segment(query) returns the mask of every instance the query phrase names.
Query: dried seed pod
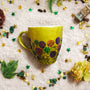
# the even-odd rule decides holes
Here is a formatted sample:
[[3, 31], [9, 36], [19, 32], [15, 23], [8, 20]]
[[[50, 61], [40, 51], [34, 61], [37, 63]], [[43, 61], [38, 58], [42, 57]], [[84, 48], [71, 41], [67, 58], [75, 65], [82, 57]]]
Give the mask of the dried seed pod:
[[86, 17], [82, 20], [88, 22], [89, 22], [89, 18], [86, 18]]
[[6, 33], [6, 38], [9, 38], [9, 32]]
[[88, 58], [87, 54], [86, 56], [85, 54], [85, 58]]
[[75, 15], [76, 20], [77, 18], [80, 23], [89, 13], [90, 15], [90, 5], [87, 5], [82, 9], [81, 10], [77, 15]]
[[60, 78], [57, 79], [60, 80]]
[[87, 61], [90, 61], [90, 56], [88, 56]]
[[35, 0], [36, 4], [39, 5], [40, 5], [39, 0]]
[[46, 89], [46, 87], [43, 87], [43, 89]]
[[4, 11], [0, 9], [0, 29], [3, 25], [5, 20], [5, 16], [3, 12]]
[[42, 9], [38, 9], [39, 12], [43, 12], [43, 10]]
[[46, 12], [46, 9], [44, 9], [43, 12]]

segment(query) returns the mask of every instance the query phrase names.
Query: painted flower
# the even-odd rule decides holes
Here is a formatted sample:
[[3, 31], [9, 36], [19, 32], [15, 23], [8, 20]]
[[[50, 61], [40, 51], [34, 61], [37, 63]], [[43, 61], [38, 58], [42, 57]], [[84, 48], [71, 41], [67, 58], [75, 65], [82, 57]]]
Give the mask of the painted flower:
[[62, 44], [62, 40], [61, 38], [61, 42]]
[[51, 51], [50, 56], [51, 58], [55, 57], [56, 53], [56, 51]]
[[32, 39], [28, 38], [28, 43], [26, 43], [30, 45], [28, 45], [30, 49], [32, 49], [31, 40]]
[[56, 40], [56, 44], [59, 44], [60, 42], [60, 37], [57, 37]]
[[46, 46], [46, 45], [44, 41], [40, 41], [39, 44], [40, 47], [43, 48]]
[[37, 59], [40, 60], [41, 60], [40, 56], [37, 56]]
[[57, 51], [59, 51], [61, 47], [61, 45], [60, 43], [57, 47]]
[[35, 40], [34, 42], [37, 46], [39, 44], [38, 40]]
[[45, 54], [43, 58], [46, 59], [48, 58]]
[[31, 43], [32, 49], [36, 48], [35, 47], [35, 44], [33, 43]]
[[41, 48], [35, 48], [36, 53], [37, 55], [41, 55], [43, 51], [42, 50]]
[[54, 40], [49, 40], [47, 43], [48, 48], [49, 47], [52, 47], [54, 44]]
[[47, 54], [48, 53], [50, 52], [50, 48], [49, 47], [45, 47], [44, 50]]

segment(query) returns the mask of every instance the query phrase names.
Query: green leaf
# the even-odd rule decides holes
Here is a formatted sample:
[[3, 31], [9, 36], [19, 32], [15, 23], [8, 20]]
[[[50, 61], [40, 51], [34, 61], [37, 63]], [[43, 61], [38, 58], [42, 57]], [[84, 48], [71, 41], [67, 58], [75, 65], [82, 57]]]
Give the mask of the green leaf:
[[4, 72], [6, 67], [6, 62], [4, 60], [1, 64], [1, 71]]
[[88, 82], [90, 82], [90, 73], [88, 73], [84, 75], [84, 80]]
[[56, 0], [48, 0], [48, 4], [51, 14], [53, 11], [52, 10], [52, 6], [55, 1]]
[[9, 79], [14, 78], [14, 76], [17, 74], [13, 73], [4, 73], [3, 75], [4, 77]]
[[14, 73], [12, 72], [16, 72], [14, 71], [16, 70], [18, 65], [18, 61], [11, 61], [7, 64], [7, 68], [10, 72]]
[[6, 65], [5, 61], [4, 60], [1, 64], [1, 70], [4, 77], [10, 79], [14, 77], [15, 75], [15, 73], [14, 73], [16, 70], [18, 65], [18, 61], [11, 61]]

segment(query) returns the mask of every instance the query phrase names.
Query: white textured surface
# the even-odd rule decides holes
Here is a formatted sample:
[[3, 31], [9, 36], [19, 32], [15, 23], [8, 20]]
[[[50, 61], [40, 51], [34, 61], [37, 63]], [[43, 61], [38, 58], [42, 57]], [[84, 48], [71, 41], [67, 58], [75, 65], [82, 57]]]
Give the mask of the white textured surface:
[[[72, 2], [65, 1], [63, 4], [63, 6], [59, 8], [54, 4], [53, 7], [53, 11], [58, 11], [58, 15], [51, 14], [49, 11], [48, 7], [47, 0], [40, 0], [40, 6], [37, 6], [34, 2], [34, 0], [14, 0], [15, 2], [16, 3], [12, 4], [7, 3], [7, 0], [0, 0], [0, 8], [4, 10], [5, 6], [7, 9], [6, 16], [6, 20], [3, 28], [8, 31], [9, 31], [9, 27], [15, 24], [17, 25], [17, 28], [14, 33], [9, 35], [9, 39], [4, 38], [0, 39], [0, 59], [2, 59], [6, 61], [7, 62], [10, 60], [19, 60], [18, 67], [17, 71], [24, 70], [25, 70], [25, 67], [28, 63], [31, 67], [30, 71], [29, 69], [30, 77], [28, 78], [30, 82], [30, 86], [20, 80], [16, 77], [15, 78], [10, 80], [3, 78], [3, 77], [0, 70], [0, 90], [31, 90], [32, 86], [45, 86], [48, 88], [45, 90], [90, 90], [90, 82], [82, 82], [79, 84], [74, 83], [76, 82], [71, 82], [71, 80], [67, 78], [66, 80], [61, 79], [61, 80], [57, 82], [57, 84], [53, 87], [48, 87], [48, 84], [45, 83], [51, 78], [56, 78], [60, 76], [57, 73], [58, 70], [65, 71], [70, 70], [70, 69], [74, 64], [75, 62], [84, 60], [84, 56], [80, 51], [85, 43], [88, 43], [89, 43], [88, 52], [89, 50], [90, 52], [90, 41], [88, 42], [84, 35], [86, 33], [88, 33], [90, 37], [90, 28], [86, 28], [84, 31], [80, 30], [78, 25], [74, 24], [71, 15], [73, 13], [77, 14], [85, 5], [80, 2], [79, 2], [78, 6], [77, 4], [75, 4], [74, 0], [72, 0]], [[63, 27], [63, 41], [61, 50], [56, 62], [53, 64], [47, 67], [39, 65], [30, 52], [26, 50], [19, 45], [18, 40], [16, 42], [12, 42], [12, 40], [11, 40], [13, 37], [18, 38], [19, 33], [22, 31], [26, 31], [28, 28], [28, 26], [50, 26], [53, 25], [62, 25]], [[47, 9], [47, 12], [45, 13], [39, 13], [37, 10], [38, 8], [45, 9], [43, 8]], [[80, 40], [83, 39], [84, 41], [79, 47], [78, 45], [77, 47], [76, 42]], [[66, 64], [64, 60], [67, 58], [73, 59], [72, 60], [72, 62], [67, 63]], [[31, 75], [33, 74], [35, 75], [35, 79], [33, 82], [31, 79]], [[42, 74], [40, 71], [42, 68], [45, 69], [45, 73]], [[71, 48], [71, 52], [68, 53], [66, 50], [67, 48]], [[22, 5], [22, 9], [20, 10], [18, 9], [18, 5]], [[74, 30], [70, 30], [70, 26], [74, 26], [75, 28]], [[1, 44], [4, 43], [7, 45], [5, 47], [1, 47]], [[65, 5], [67, 8], [67, 10], [63, 11], [63, 9], [62, 9]], [[19, 52], [18, 54], [17, 49], [21, 49], [22, 51], [20, 54]], [[14, 11], [16, 15], [15, 16], [11, 16], [12, 11], [13, 13]], [[31, 12], [29, 12], [28, 9], [31, 8], [34, 10]], [[4, 1], [4, 5], [2, 7], [1, 2]], [[87, 17], [90, 18], [90, 15]], [[89, 51], [89, 55], [90, 55], [90, 53]], [[90, 3], [90, 0], [89, 1]], [[90, 25], [90, 22], [89, 23]]]

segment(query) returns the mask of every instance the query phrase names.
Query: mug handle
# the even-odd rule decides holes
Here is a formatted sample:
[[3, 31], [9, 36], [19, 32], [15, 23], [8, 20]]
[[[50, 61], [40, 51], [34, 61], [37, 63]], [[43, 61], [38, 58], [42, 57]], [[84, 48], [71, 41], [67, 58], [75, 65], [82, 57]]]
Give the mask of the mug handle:
[[25, 46], [21, 39], [22, 34], [26, 33], [25, 34], [27, 33], [27, 31], [23, 31], [19, 34], [18, 39], [18, 40], [21, 46], [30, 51], [31, 51], [31, 49]]

